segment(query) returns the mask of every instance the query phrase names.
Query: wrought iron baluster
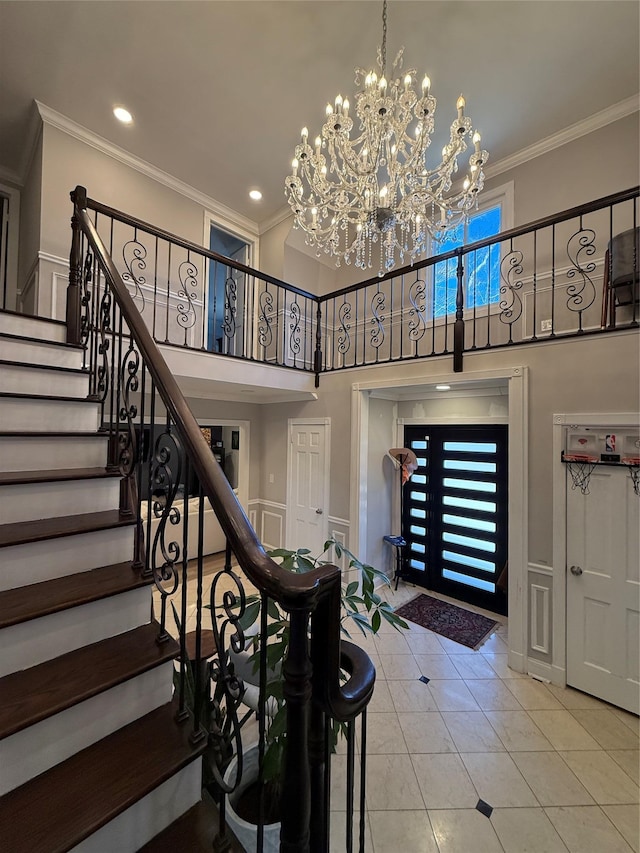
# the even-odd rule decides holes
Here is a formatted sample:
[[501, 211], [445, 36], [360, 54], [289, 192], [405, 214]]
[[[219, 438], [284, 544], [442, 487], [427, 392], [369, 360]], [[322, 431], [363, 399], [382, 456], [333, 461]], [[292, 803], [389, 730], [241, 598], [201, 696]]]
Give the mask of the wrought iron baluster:
[[367, 708], [362, 711], [361, 718], [361, 737], [360, 760], [360, 803], [359, 826], [359, 853], [365, 853], [365, 834], [366, 812], [366, 770], [367, 740], [366, 736], [367, 728]]
[[554, 337], [556, 325], [555, 322], [555, 291], [556, 269], [556, 256], [555, 252], [556, 234], [556, 227], [554, 223], [552, 226], [551, 238], [552, 242], [551, 257], [552, 257], [551, 280], [551, 332], [550, 337]]
[[197, 297], [198, 279], [198, 267], [192, 262], [189, 251], [186, 260], [180, 263], [178, 270], [178, 276], [180, 284], [177, 294], [178, 299], [176, 323], [184, 330], [184, 341], [183, 346], [187, 347], [187, 331], [195, 325], [196, 319], [196, 313], [194, 301]]
[[146, 303], [143, 288], [146, 283], [146, 278], [142, 274], [146, 269], [147, 248], [138, 240], [138, 229], [134, 228], [133, 239], [125, 243], [122, 250], [122, 258], [127, 271], [122, 274], [122, 279], [125, 283], [133, 300], [141, 314], [144, 313]]
[[346, 853], [353, 853], [353, 827], [354, 811], [355, 755], [355, 738], [354, 725], [353, 721], [349, 721], [346, 725], [347, 731], [347, 769], [346, 792], [346, 836], [345, 840], [346, 848]]
[[537, 254], [537, 231], [533, 231], [533, 281], [533, 329], [532, 340], [537, 340], [537, 263], [538, 259]]
[[169, 324], [170, 302], [171, 271], [172, 243], [169, 242], [168, 247], [166, 285], [165, 325], [165, 343], [169, 343]]
[[[573, 281], [567, 288], [567, 309], [578, 314], [578, 333], [583, 333], [583, 313], [595, 302], [596, 290], [590, 274], [594, 272], [596, 265], [594, 261], [585, 262], [585, 258], [592, 257], [596, 253], [595, 240], [595, 231], [590, 228], [584, 228], [582, 215], [579, 221], [579, 229], [569, 239], [567, 243], [567, 256], [573, 265], [567, 272], [567, 278]], [[575, 278], [576, 283], [572, 283]]]
[[375, 363], [378, 363], [379, 357], [379, 350], [385, 339], [385, 333], [384, 326], [386, 306], [385, 295], [378, 287], [371, 300], [371, 311], [372, 311], [370, 343], [375, 351]]
[[520, 277], [523, 271], [522, 262], [524, 253], [513, 248], [513, 243], [511, 239], [509, 251], [502, 260], [500, 265], [502, 284], [500, 288], [501, 298], [499, 304], [501, 310], [500, 321], [509, 326], [509, 343], [513, 343], [513, 325], [520, 317], [522, 313], [522, 301], [518, 291], [523, 287], [523, 282]]
[[222, 330], [226, 338], [226, 354], [233, 354], [232, 350], [235, 348], [235, 338], [237, 330], [237, 283], [233, 276], [232, 272], [229, 268], [225, 281], [224, 290], [224, 316], [222, 326]]
[[464, 314], [464, 274], [463, 249], [459, 248], [457, 256], [456, 281], [456, 286], [454, 336], [453, 348], [454, 350], [454, 357], [453, 368], [454, 372], [462, 372], [463, 366], [463, 356], [465, 345], [464, 337], [465, 333]]
[[418, 351], [419, 343], [426, 332], [427, 326], [425, 315], [426, 305], [426, 281], [417, 274], [416, 279], [410, 287], [408, 295], [411, 307], [408, 313], [409, 318], [408, 329], [408, 336], [414, 347], [414, 356], [417, 357], [419, 353]]

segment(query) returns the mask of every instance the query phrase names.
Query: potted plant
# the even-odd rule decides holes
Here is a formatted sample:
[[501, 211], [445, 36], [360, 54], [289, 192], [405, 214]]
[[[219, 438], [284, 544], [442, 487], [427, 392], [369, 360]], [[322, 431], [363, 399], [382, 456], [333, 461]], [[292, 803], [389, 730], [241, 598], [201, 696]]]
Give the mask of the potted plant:
[[[376, 581], [391, 588], [390, 580], [384, 573], [361, 561], [350, 551], [334, 539], [325, 541], [322, 554], [313, 557], [309, 549], [301, 548], [294, 551], [282, 548], [269, 551], [269, 555], [285, 569], [298, 573], [305, 573], [330, 561], [330, 554], [337, 560], [346, 557], [350, 568], [358, 571], [359, 579], [344, 583], [342, 589], [341, 632], [350, 639], [353, 631], [376, 634], [384, 622], [397, 629], [408, 628], [407, 623], [395, 614], [390, 604], [384, 600], [376, 590]], [[266, 651], [268, 672], [266, 692], [266, 738], [263, 769], [265, 812], [265, 825], [279, 820], [281, 770], [286, 746], [286, 706], [283, 696], [280, 666], [287, 654], [289, 642], [289, 623], [287, 614], [271, 599], [268, 606], [269, 638]], [[260, 617], [260, 596], [248, 597], [241, 625], [249, 637], [245, 651], [231, 654], [236, 674], [256, 693], [260, 650], [258, 636], [252, 633]], [[259, 797], [257, 777], [257, 763], [253, 754], [248, 762], [254, 767], [254, 779], [247, 779], [245, 772], [239, 787], [229, 805], [228, 819], [236, 834], [243, 832], [252, 818], [250, 802], [255, 802]], [[333, 732], [334, 750], [342, 726], [334, 722]], [[241, 827], [234, 823], [236, 817], [240, 818]]]

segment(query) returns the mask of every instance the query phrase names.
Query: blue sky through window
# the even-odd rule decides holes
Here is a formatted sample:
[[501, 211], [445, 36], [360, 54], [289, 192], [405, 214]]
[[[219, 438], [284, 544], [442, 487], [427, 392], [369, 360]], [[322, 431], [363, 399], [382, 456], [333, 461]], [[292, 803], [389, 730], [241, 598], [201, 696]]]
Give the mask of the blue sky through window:
[[[465, 256], [465, 308], [482, 307], [499, 300], [500, 276], [499, 270], [500, 258], [500, 245], [494, 245]], [[468, 223], [462, 223], [448, 234], [446, 238], [437, 245], [437, 253], [444, 253], [459, 247], [498, 234], [501, 226], [501, 206], [497, 205], [471, 214]], [[433, 276], [434, 319], [455, 313], [457, 281], [456, 276], [457, 258], [435, 264]]]

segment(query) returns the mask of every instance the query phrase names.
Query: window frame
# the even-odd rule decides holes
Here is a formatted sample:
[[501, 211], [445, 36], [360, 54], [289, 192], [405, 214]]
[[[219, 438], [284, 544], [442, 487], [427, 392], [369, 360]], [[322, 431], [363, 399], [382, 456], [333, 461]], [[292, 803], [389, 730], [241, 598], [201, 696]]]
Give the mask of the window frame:
[[[514, 228], [514, 182], [510, 181], [506, 183], [488, 190], [483, 190], [478, 202], [478, 207], [473, 209], [470, 213], [470, 217], [497, 206], [500, 206], [500, 229], [497, 233], [499, 234]], [[450, 312], [434, 316], [434, 310], [433, 299], [435, 291], [434, 283], [435, 265], [428, 267], [427, 277], [427, 290], [428, 296], [425, 312], [427, 318], [437, 326], [451, 323], [451, 319], [455, 314], [455, 309]], [[475, 305], [474, 316], [478, 317], [487, 316], [492, 305], [496, 304], [498, 300], [481, 305]], [[469, 283], [468, 265], [463, 258], [464, 271], [465, 311], [468, 307]], [[430, 240], [428, 244], [429, 254], [433, 248], [435, 241]], [[463, 240], [462, 246], [470, 245]], [[455, 259], [447, 263], [456, 263]], [[468, 224], [465, 222], [465, 232]]]

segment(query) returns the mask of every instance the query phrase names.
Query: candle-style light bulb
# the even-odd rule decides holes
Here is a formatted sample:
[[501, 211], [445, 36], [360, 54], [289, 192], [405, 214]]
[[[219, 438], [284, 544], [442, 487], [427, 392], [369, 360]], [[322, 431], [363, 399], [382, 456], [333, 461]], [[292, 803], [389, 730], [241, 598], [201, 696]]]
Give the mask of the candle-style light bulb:
[[463, 186], [464, 191], [466, 191], [469, 189], [470, 185], [470, 181], [468, 177], [464, 179]]
[[466, 102], [462, 94], [461, 94], [457, 100], [456, 105], [458, 113], [458, 119], [462, 118], [464, 114], [464, 109]]
[[472, 140], [474, 144], [476, 153], [480, 153], [481, 137], [480, 133], [477, 131], [473, 134]]
[[379, 196], [381, 201], [385, 200], [388, 193], [388, 189], [386, 185], [385, 185], [380, 189], [379, 194]]
[[318, 154], [319, 156], [321, 147], [322, 141], [320, 136], [317, 136], [315, 140], [315, 150], [317, 156]]
[[407, 74], [404, 79], [404, 83], [405, 91], [408, 90], [411, 85], [412, 80], [411, 75]]
[[332, 115], [333, 111], [333, 108], [331, 104], [329, 103], [327, 103], [325, 110], [326, 115], [328, 116]]
[[335, 100], [335, 104], [336, 112], [339, 112], [342, 106], [343, 102], [342, 95], [338, 94]]
[[430, 79], [426, 74], [422, 82], [422, 87], [423, 95], [428, 95], [429, 93], [430, 87], [430, 83], [431, 83]]
[[298, 159], [294, 158], [291, 163], [293, 171], [293, 177], [296, 177], [299, 164]]
[[301, 131], [301, 137], [303, 144], [306, 144], [308, 136], [308, 129], [307, 127], [303, 127]]
[[379, 84], [379, 88], [382, 94], [386, 92], [387, 84], [386, 78], [384, 76], [380, 78]]
[[346, 118], [348, 116], [349, 106], [349, 100], [345, 98], [343, 102], [343, 114]]

